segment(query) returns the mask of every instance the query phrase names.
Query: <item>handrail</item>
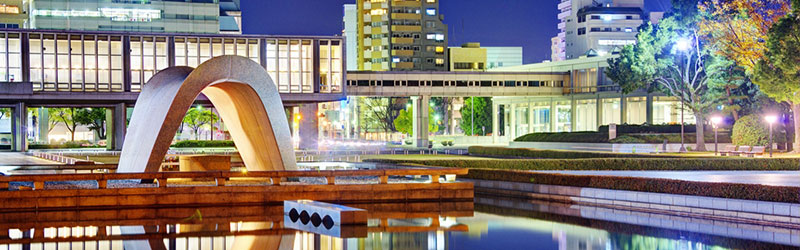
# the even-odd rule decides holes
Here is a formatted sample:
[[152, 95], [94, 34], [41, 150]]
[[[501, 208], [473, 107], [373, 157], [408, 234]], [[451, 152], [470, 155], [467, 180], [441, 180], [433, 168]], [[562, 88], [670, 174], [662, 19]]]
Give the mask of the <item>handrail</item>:
[[44, 189], [44, 182], [61, 181], [81, 181], [92, 180], [97, 181], [99, 189], [106, 189], [108, 180], [151, 179], [158, 180], [158, 187], [166, 187], [167, 179], [174, 178], [214, 179], [218, 186], [225, 186], [226, 179], [235, 178], [270, 178], [274, 185], [280, 185], [280, 178], [303, 177], [325, 177], [328, 185], [335, 185], [335, 177], [372, 176], [378, 176], [381, 184], [388, 184], [388, 176], [424, 175], [431, 176], [431, 183], [439, 183], [439, 178], [443, 175], [464, 175], [468, 174], [468, 169], [439, 168], [437, 169], [392, 169], [370, 170], [346, 170], [292, 171], [265, 171], [231, 172], [219, 171], [197, 172], [165, 172], [143, 173], [103, 173], [81, 174], [37, 175], [18, 175], [0, 176], [0, 190], [9, 190], [9, 182], [34, 182], [34, 190]]

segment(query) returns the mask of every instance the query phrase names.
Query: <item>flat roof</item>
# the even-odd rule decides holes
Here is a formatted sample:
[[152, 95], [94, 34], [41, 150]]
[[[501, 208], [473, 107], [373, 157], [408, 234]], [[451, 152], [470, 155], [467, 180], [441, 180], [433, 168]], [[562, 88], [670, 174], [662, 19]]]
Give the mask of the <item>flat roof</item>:
[[294, 35], [277, 35], [255, 34], [230, 34], [208, 33], [183, 33], [161, 32], [138, 32], [116, 31], [95, 31], [73, 30], [61, 30], [39, 29], [18, 29], [0, 28], [0, 32], [38, 33], [76, 34], [107, 35], [123, 35], [146, 36], [192, 36], [232, 38], [279, 38], [312, 39], [323, 39], [344, 40], [344, 36], [326, 36]]

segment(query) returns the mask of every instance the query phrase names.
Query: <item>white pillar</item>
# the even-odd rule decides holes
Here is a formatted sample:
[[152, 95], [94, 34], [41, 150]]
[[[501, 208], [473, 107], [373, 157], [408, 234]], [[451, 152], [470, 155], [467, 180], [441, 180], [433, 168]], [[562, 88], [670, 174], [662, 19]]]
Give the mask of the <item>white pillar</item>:
[[549, 132], [557, 132], [557, 109], [555, 104], [555, 100], [551, 99], [550, 102], [550, 127]]
[[573, 95], [571, 102], [570, 110], [571, 108], [570, 115], [570, 124], [571, 124], [570, 128], [570, 132], [573, 132], [577, 130], [577, 103]]
[[122, 150], [126, 134], [127, 124], [127, 107], [125, 103], [118, 103], [112, 108], [111, 112], [113, 117], [110, 125], [111, 129], [107, 129], [107, 139], [111, 137], [111, 146], [113, 150]]
[[429, 108], [430, 96], [423, 96], [419, 97], [411, 97], [412, 102], [413, 112], [412, 117], [413, 137], [415, 141], [415, 145], [418, 147], [428, 147], [429, 143], [429, 137], [428, 133], [429, 123]]
[[13, 151], [20, 152], [27, 151], [27, 107], [24, 102], [19, 102], [15, 104], [13, 110], [12, 119]]
[[509, 141], [513, 141], [516, 137], [517, 124], [516, 123], [516, 104], [511, 104], [510, 107], [510, 114], [509, 131], [506, 132], [509, 136]]
[[533, 133], [534, 131], [534, 114], [535, 116], [534, 109], [534, 104], [533, 102], [529, 102], [528, 105], [528, 133]]
[[498, 143], [499, 129], [499, 119], [498, 115], [499, 109], [499, 104], [496, 103], [496, 100], [493, 100], [492, 105], [492, 135], [493, 143]]

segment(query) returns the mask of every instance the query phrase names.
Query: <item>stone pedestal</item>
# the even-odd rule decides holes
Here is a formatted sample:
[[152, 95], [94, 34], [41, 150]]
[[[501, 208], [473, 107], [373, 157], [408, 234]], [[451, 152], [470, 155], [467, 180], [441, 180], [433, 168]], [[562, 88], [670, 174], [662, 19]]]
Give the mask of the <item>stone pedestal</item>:
[[227, 155], [183, 155], [179, 157], [179, 170], [182, 172], [191, 172], [214, 171], [230, 171], [231, 167], [231, 157]]

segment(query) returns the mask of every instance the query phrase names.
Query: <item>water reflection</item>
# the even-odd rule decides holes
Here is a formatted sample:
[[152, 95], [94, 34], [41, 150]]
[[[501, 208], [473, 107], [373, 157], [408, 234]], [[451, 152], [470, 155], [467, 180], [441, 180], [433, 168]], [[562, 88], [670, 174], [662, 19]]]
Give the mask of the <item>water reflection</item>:
[[313, 233], [285, 226], [281, 207], [171, 208], [105, 211], [57, 211], [33, 213], [0, 213], [0, 234], [0, 249], [233, 249], [322, 250], [462, 249], [474, 250], [549, 249], [557, 250], [576, 249], [779, 249], [789, 247], [765, 241], [758, 241], [614, 222], [608, 220], [584, 218], [579, 209], [569, 206], [549, 203], [535, 204], [535, 208], [518, 205], [534, 203], [490, 199], [495, 205], [480, 204], [487, 199], [478, 199], [479, 203], [434, 203], [352, 205], [370, 211], [368, 224], [362, 228], [346, 229], [357, 231], [358, 236], [346, 235], [342, 237]]

